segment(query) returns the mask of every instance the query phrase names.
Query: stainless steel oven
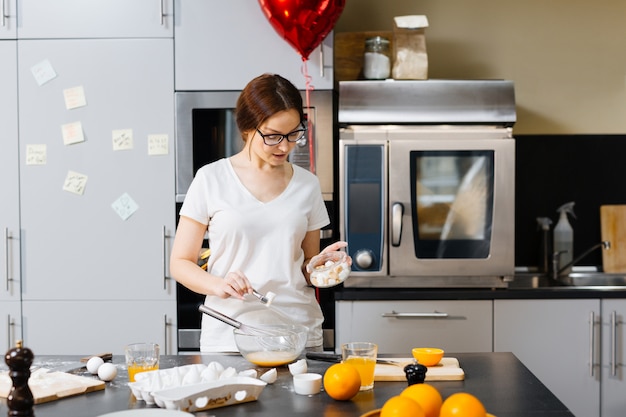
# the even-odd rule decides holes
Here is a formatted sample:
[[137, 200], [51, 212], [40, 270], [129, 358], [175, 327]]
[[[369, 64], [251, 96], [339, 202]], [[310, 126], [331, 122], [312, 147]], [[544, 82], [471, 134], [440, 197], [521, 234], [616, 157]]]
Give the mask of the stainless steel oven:
[[[175, 92], [176, 114], [176, 201], [178, 214], [188, 188], [197, 170], [204, 165], [221, 158], [231, 156], [243, 148], [243, 141], [235, 123], [234, 110], [240, 91], [194, 91], [194, 92]], [[311, 135], [297, 144], [289, 158], [291, 162], [315, 172], [320, 181], [323, 195], [332, 223], [321, 231], [322, 245], [328, 244], [335, 238], [337, 227], [336, 218], [334, 164], [337, 145], [336, 130], [335, 92], [328, 90], [312, 90], [309, 96], [309, 106], [304, 109]], [[201, 315], [196, 307], [203, 302], [204, 296], [192, 292], [178, 284], [177, 289], [178, 332], [179, 352], [199, 350]], [[306, 93], [302, 91], [303, 100], [306, 104]], [[334, 325], [330, 319], [328, 326]], [[321, 303], [333, 301], [320, 300]]]
[[515, 144], [512, 134], [515, 112], [513, 84], [507, 81], [466, 81], [429, 80], [425, 81], [341, 82], [339, 93], [339, 121], [341, 125], [339, 149], [339, 226], [341, 238], [348, 242], [348, 251], [353, 259], [352, 273], [344, 285], [350, 287], [505, 287], [514, 270], [514, 202]]

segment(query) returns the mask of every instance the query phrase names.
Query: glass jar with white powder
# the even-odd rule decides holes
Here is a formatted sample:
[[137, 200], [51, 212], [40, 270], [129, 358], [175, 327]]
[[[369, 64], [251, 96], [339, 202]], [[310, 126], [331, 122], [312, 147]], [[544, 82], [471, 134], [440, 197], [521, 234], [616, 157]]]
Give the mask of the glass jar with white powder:
[[370, 38], [366, 39], [365, 44], [363, 74], [366, 79], [386, 79], [390, 76], [391, 62], [389, 48], [389, 40], [380, 36]]

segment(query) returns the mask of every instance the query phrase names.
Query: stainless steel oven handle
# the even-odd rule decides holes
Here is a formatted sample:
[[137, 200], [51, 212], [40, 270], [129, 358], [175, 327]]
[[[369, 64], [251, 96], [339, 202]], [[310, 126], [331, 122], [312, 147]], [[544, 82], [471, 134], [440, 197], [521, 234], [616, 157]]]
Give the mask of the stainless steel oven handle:
[[400, 245], [401, 240], [402, 228], [402, 220], [404, 209], [404, 205], [398, 202], [392, 203], [391, 224], [391, 240], [392, 246], [396, 247]]
[[399, 313], [393, 310], [391, 313], [383, 313], [381, 317], [390, 318], [447, 318], [450, 314], [443, 312], [437, 312], [437, 311], [425, 313]]

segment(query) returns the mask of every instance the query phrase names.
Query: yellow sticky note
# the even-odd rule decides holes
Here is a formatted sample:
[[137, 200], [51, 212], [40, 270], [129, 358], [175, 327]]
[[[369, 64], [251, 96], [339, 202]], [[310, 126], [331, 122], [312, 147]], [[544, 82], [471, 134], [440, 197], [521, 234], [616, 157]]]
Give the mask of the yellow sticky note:
[[26, 147], [26, 165], [46, 165], [47, 161], [47, 148], [45, 144], [27, 144]]
[[118, 130], [112, 130], [113, 151], [124, 150], [128, 150], [133, 149], [133, 133], [132, 129], [122, 129]]
[[69, 88], [63, 90], [63, 98], [65, 98], [65, 108], [69, 110], [76, 109], [74, 108], [82, 107], [87, 105], [87, 100], [85, 97], [85, 90], [82, 85], [77, 87]]
[[65, 124], [61, 126], [64, 145], [68, 145], [83, 142], [85, 141], [81, 122], [74, 122], [72, 123]]
[[80, 86], [75, 87], [63, 90], [63, 93], [65, 101], [66, 109], [70, 110], [81, 107], [86, 106], [86, 99], [83, 86]]
[[167, 155], [169, 152], [169, 138], [167, 134], [152, 134], [148, 136], [148, 155]]
[[63, 190], [79, 195], [83, 195], [85, 188], [87, 180], [87, 176], [83, 174], [76, 172], [72, 171], [68, 171], [63, 186]]

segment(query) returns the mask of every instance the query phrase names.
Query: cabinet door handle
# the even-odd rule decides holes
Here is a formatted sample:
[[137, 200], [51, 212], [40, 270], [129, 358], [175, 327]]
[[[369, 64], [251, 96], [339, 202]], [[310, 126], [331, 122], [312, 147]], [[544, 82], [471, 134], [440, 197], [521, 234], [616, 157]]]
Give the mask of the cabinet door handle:
[[10, 349], [15, 346], [14, 345], [13, 341], [12, 343], [11, 337], [13, 333], [13, 328], [15, 324], [15, 323], [12, 319], [10, 314], [8, 315], [7, 316], [7, 333], [8, 349]]
[[611, 341], [610, 342], [610, 362], [611, 376], [617, 376], [617, 368], [621, 365], [618, 361], [617, 353], [618, 349], [618, 345], [617, 334], [618, 326], [623, 323], [618, 317], [616, 311], [612, 311], [611, 315], [610, 324], [611, 327], [610, 332]]
[[160, 25], [162, 26], [164, 25], [165, 17], [166, 16], [164, 12], [164, 1], [166, 0], [159, 0], [160, 6], [160, 13], [159, 11], [160, 17]]
[[383, 313], [381, 317], [390, 318], [399, 318], [397, 319], [406, 318], [447, 318], [450, 314], [443, 312], [437, 312], [437, 311], [425, 313], [399, 313], [393, 310], [391, 313]]
[[169, 354], [168, 347], [168, 346], [169, 326], [167, 314], [165, 314], [164, 317], [164, 354]]
[[319, 45], [320, 49], [320, 76], [323, 80], [324, 76], [324, 60], [323, 43]]
[[391, 232], [392, 246], [396, 247], [400, 245], [401, 240], [402, 226], [402, 218], [404, 210], [404, 204], [396, 202], [392, 204], [391, 227]]
[[167, 239], [171, 237], [167, 233], [165, 224], [162, 228], [162, 260], [163, 282], [163, 289], [167, 291], [167, 280], [172, 279], [169, 277], [167, 263]]
[[9, 248], [11, 236], [10, 236], [8, 227], [5, 227], [4, 232], [4, 239], [5, 249], [4, 253], [5, 269], [5, 273], [6, 291], [9, 292], [10, 290], [10, 284], [13, 279], [11, 276], [10, 259], [10, 253]]
[[0, 0], [0, 13], [2, 17], [1, 19], [2, 21], [2, 27], [4, 27], [8, 26], [7, 21], [10, 17], [7, 4], [8, 4], [8, 0]]
[[594, 375], [594, 369], [595, 365], [594, 361], [595, 355], [595, 313], [591, 310], [589, 321], [589, 334], [590, 332], [589, 340], [590, 344], [589, 349], [589, 372], [591, 377], [595, 376]]

